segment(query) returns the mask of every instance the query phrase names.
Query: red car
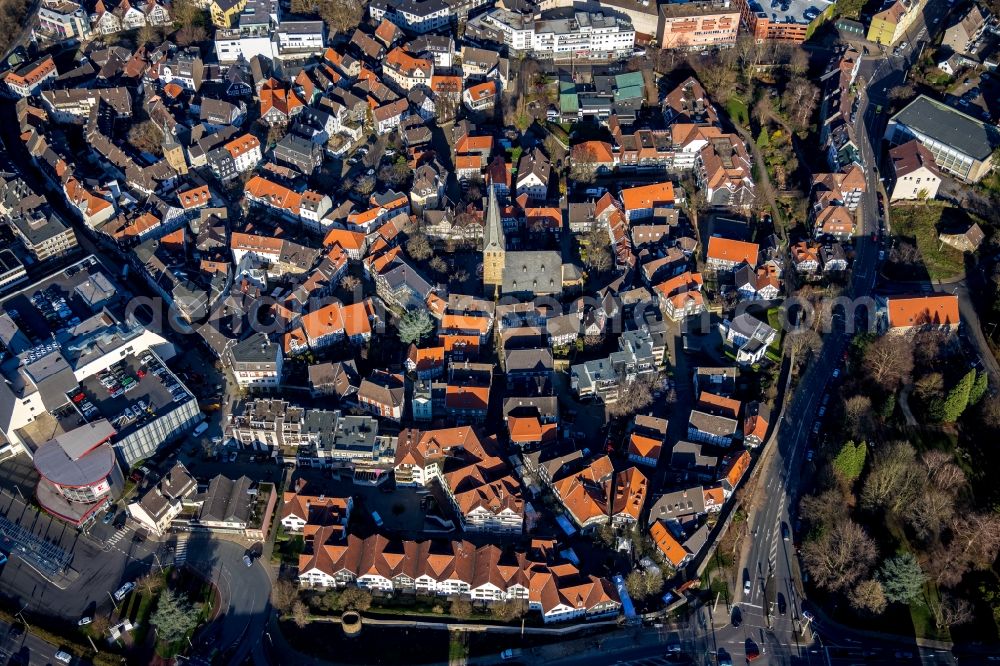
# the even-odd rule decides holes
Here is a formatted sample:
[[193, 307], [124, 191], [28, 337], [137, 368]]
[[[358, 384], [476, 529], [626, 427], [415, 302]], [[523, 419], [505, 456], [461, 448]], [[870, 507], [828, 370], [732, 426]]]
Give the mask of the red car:
[[85, 393], [81, 392], [72, 397], [72, 401], [75, 403], [78, 403], [83, 401], [85, 397]]
[[137, 375], [140, 379], [146, 376], [146, 372], [142, 369], [138, 369], [137, 371]]

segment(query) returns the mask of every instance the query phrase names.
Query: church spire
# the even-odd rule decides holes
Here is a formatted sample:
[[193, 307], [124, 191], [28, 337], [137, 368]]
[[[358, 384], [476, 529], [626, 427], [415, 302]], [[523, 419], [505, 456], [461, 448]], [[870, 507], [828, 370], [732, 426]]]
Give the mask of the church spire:
[[505, 238], [502, 221], [496, 194], [496, 188], [491, 182], [488, 186], [488, 200], [486, 208], [483, 248], [484, 252], [501, 252], [505, 251]]

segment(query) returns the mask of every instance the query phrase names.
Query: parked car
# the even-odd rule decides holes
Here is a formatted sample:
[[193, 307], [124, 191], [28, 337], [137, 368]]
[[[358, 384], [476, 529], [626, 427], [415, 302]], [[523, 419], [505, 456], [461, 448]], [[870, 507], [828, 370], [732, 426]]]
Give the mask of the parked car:
[[78, 621], [78, 626], [85, 626], [91, 624], [93, 618], [89, 616], [85, 616]]
[[243, 557], [243, 561], [244, 563], [247, 567], [251, 567], [253, 563], [253, 561], [251, 557], [247, 554], [246, 553]]
[[207, 422], [203, 422], [195, 428], [193, 432], [193, 436], [199, 436], [205, 432], [208, 429], [209, 425]]
[[58, 650], [55, 654], [54, 657], [57, 661], [68, 664], [72, 662], [72, 655], [62, 650]]
[[113, 596], [116, 601], [120, 601], [124, 599], [126, 595], [130, 593], [135, 587], [135, 583], [130, 581], [125, 583], [115, 592]]
[[115, 509], [111, 509], [106, 513], [102, 519], [102, 523], [106, 525], [110, 524], [113, 520], [116, 512]]

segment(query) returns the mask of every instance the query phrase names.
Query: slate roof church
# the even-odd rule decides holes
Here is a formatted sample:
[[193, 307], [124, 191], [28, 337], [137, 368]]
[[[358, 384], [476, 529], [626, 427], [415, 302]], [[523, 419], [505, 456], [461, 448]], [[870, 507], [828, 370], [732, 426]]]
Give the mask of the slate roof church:
[[556, 251], [507, 251], [505, 235], [495, 188], [491, 184], [488, 195], [483, 246], [483, 280], [486, 293], [493, 296], [498, 288], [501, 294], [529, 297], [562, 293], [563, 267], [561, 254]]

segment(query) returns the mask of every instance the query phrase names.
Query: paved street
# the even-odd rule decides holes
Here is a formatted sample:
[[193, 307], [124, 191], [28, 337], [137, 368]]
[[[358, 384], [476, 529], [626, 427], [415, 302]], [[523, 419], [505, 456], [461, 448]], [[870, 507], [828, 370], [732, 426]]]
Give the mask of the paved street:
[[0, 622], [0, 662], [25, 666], [48, 666], [56, 662], [54, 656], [61, 646], [51, 644], [21, 627], [16, 628], [4, 622]]

